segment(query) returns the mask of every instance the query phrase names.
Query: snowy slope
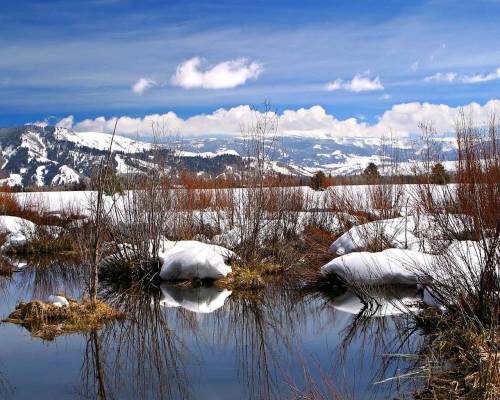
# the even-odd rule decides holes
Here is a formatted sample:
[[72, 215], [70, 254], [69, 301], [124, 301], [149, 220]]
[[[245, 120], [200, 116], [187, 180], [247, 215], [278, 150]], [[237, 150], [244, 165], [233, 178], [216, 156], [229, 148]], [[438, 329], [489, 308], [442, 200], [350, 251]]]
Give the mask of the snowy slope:
[[[105, 151], [109, 149], [111, 141], [112, 135], [107, 133], [87, 132], [77, 132], [62, 128], [56, 127], [54, 134], [56, 140], [70, 142], [79, 147], [85, 147]], [[113, 150], [128, 153], [136, 153], [151, 150], [152, 144], [134, 140], [121, 136], [115, 135], [113, 142]]]

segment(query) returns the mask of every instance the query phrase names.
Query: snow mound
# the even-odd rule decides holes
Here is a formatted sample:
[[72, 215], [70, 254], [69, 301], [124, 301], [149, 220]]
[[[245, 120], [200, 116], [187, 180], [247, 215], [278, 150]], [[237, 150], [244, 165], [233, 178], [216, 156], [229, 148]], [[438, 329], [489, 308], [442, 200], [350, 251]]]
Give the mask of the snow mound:
[[29, 236], [35, 232], [36, 226], [33, 222], [22, 218], [11, 216], [0, 216], [0, 231], [6, 233], [6, 240], [3, 247], [17, 246], [25, 244], [27, 241]]
[[184, 280], [196, 278], [201, 279], [219, 279], [225, 277], [231, 270], [230, 266], [226, 264], [226, 259], [236, 257], [234, 253], [223, 247], [204, 243], [196, 241], [164, 241], [162, 250], [159, 255], [161, 265], [160, 278], [164, 280]]
[[382, 241], [384, 245], [392, 248], [409, 249], [419, 251], [431, 247], [430, 244], [445, 237], [443, 230], [460, 233], [464, 231], [464, 224], [459, 216], [454, 216], [438, 217], [440, 220], [438, 224], [434, 216], [424, 215], [412, 215], [414, 216], [401, 217], [375, 221], [355, 226], [341, 236], [330, 245], [329, 252], [338, 255], [342, 255], [357, 251], [366, 249], [373, 241]]
[[375, 221], [352, 227], [349, 231], [346, 232], [330, 245], [329, 252], [334, 254], [341, 255], [347, 254], [357, 250], [363, 249], [369, 246], [370, 242], [377, 240], [382, 240], [393, 247], [400, 248], [408, 247], [408, 244], [413, 244], [418, 241], [409, 228], [407, 219], [403, 217], [398, 218]]
[[228, 290], [215, 287], [201, 287], [195, 288], [175, 287], [163, 282], [160, 286], [162, 296], [160, 300], [160, 305], [167, 307], [181, 307], [195, 313], [211, 313], [223, 306], [226, 300], [231, 294], [232, 292]]
[[337, 275], [348, 283], [354, 284], [377, 285], [404, 284], [410, 285], [425, 282], [428, 278], [428, 274], [422, 272], [428, 270], [434, 260], [432, 255], [409, 250], [397, 249], [389, 249], [377, 253], [361, 252], [348, 254], [337, 258], [333, 260], [321, 267], [321, 275], [326, 276], [332, 274]]
[[56, 295], [50, 295], [47, 300], [47, 302], [57, 307], [67, 307], [69, 306], [69, 302], [68, 301], [65, 297]]

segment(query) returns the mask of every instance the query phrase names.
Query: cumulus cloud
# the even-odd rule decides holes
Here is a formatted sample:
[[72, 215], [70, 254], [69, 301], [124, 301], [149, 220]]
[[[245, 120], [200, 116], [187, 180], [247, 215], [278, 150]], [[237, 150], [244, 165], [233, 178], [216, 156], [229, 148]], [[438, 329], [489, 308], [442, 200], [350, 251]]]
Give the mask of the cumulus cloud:
[[137, 94], [141, 95], [146, 91], [157, 85], [157, 83], [155, 80], [148, 78], [140, 78], [137, 82], [132, 85], [132, 91]]
[[213, 89], [222, 89], [233, 88], [237, 86], [245, 84], [248, 79], [255, 79], [263, 72], [263, 65], [256, 62], [250, 62], [244, 58], [240, 58], [222, 62], [204, 70], [200, 68], [202, 60], [198, 57], [193, 57], [177, 66], [176, 72], [170, 81], [173, 85], [188, 89], [198, 88]]
[[361, 74], [357, 74], [349, 81], [344, 81], [341, 79], [337, 79], [334, 81], [330, 82], [325, 85], [325, 90], [330, 91], [341, 90], [341, 89], [349, 91], [358, 93], [359, 92], [370, 91], [383, 90], [384, 88], [380, 79], [378, 76], [374, 78], [370, 78], [369, 72]]
[[500, 79], [500, 68], [498, 68], [493, 72], [485, 74], [471, 74], [473, 75], [460, 74], [453, 72], [449, 72], [445, 73], [439, 72], [433, 75], [425, 77], [424, 80], [427, 82], [446, 82], [450, 83], [457, 82], [467, 84], [481, 83], [484, 82]]
[[[346, 137], [377, 137], [390, 131], [401, 138], [419, 131], [418, 125], [422, 122], [432, 122], [439, 133], [445, 133], [453, 131], [459, 108], [441, 104], [437, 104], [413, 102], [394, 105], [381, 116], [375, 123], [370, 124], [357, 118], [338, 119], [319, 105], [293, 110], [286, 110], [278, 115], [279, 134], [284, 135], [296, 135], [315, 138]], [[241, 134], [241, 127], [250, 124], [259, 114], [246, 104], [228, 109], [221, 108], [209, 114], [200, 114], [184, 119], [171, 111], [164, 114], [154, 114], [139, 118], [124, 116], [118, 118], [117, 132], [122, 135], [137, 136], [150, 136], [152, 123], [159, 123], [172, 133], [180, 133], [186, 136], [195, 136], [221, 134], [236, 135]], [[116, 118], [99, 117], [94, 119], [88, 119], [75, 123], [73, 117], [70, 116], [60, 121], [60, 125], [80, 131], [112, 132]], [[465, 106], [466, 110], [475, 121], [486, 122], [495, 109], [500, 110], [500, 100], [491, 100], [485, 104], [471, 103]]]
[[63, 118], [56, 123], [56, 127], [60, 127], [70, 129], [73, 127], [74, 123], [74, 116], [72, 115], [70, 115], [64, 118]]

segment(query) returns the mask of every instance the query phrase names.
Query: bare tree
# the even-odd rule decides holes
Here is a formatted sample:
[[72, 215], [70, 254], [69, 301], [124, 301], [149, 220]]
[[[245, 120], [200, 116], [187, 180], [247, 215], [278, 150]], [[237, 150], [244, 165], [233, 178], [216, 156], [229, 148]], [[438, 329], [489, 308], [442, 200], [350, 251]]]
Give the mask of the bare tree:
[[97, 192], [96, 204], [92, 214], [91, 223], [91, 264], [90, 289], [90, 297], [94, 303], [97, 299], [99, 266], [101, 257], [102, 231], [102, 226], [105, 216], [104, 193], [107, 181], [109, 178], [109, 172], [112, 168], [111, 161], [113, 141], [115, 136], [118, 119], [116, 119], [105, 163], [101, 162], [93, 183]]

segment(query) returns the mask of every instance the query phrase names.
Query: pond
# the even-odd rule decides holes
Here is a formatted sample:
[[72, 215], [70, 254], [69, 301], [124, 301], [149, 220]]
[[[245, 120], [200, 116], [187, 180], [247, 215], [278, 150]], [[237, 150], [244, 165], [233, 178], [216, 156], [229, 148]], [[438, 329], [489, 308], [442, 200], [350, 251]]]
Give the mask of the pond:
[[[146, 289], [135, 287], [122, 288], [101, 286], [101, 295], [110, 303], [127, 311], [129, 319], [108, 324], [98, 331], [61, 336], [50, 342], [35, 338], [23, 327], [5, 323], [0, 324], [0, 399], [73, 399], [77, 398], [136, 399], [284, 399], [293, 398], [296, 389], [322, 390], [327, 398], [350, 399], [386, 399], [405, 398], [414, 386], [414, 382], [395, 379], [376, 383], [406, 372], [411, 358], [389, 356], [393, 354], [410, 354], [417, 351], [423, 338], [412, 328], [411, 318], [386, 305], [364, 314], [356, 314], [366, 308], [358, 298], [349, 292], [303, 292], [274, 286], [256, 294], [231, 292], [213, 287], [186, 287], [164, 284]], [[41, 266], [28, 265], [10, 278], [0, 277], [0, 318], [5, 318], [20, 300], [43, 299], [59, 290], [78, 298], [85, 279], [78, 264], [66, 265], [56, 262]], [[401, 297], [410, 298], [415, 294], [406, 288]]]

